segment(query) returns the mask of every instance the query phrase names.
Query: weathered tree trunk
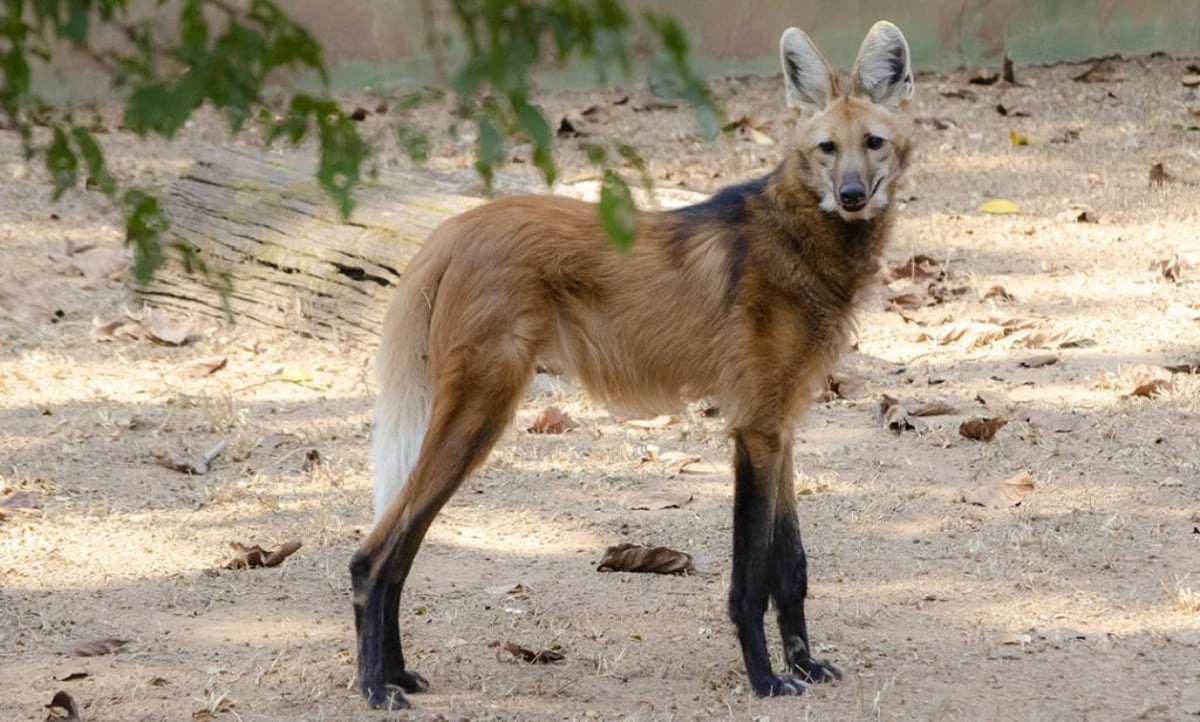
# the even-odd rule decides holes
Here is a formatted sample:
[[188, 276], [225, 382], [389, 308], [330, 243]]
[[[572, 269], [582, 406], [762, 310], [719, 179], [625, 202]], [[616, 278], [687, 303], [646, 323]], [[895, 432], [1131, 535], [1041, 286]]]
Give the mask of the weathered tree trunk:
[[140, 294], [149, 304], [212, 316], [254, 320], [318, 338], [371, 344], [376, 339], [393, 285], [428, 233], [447, 218], [482, 203], [480, 197], [461, 194], [471, 184], [431, 173], [383, 174], [356, 192], [357, 204], [349, 221], [344, 223], [315, 181], [315, 160], [292, 153], [286, 155], [245, 147], [220, 147], [205, 153], [187, 174], [173, 185], [164, 206], [171, 225], [169, 241], [186, 243], [197, 248], [212, 274], [227, 277], [231, 285], [226, 307], [209, 279], [187, 275], [175, 268], [163, 270]]
[[[349, 221], [344, 223], [315, 180], [315, 159], [293, 152], [283, 154], [248, 147], [226, 146], [207, 151], [171, 189], [164, 208], [171, 225], [169, 242], [184, 243], [197, 249], [211, 276], [187, 275], [176, 267], [165, 269], [139, 295], [151, 305], [214, 317], [252, 320], [312, 337], [370, 345], [376, 341], [391, 292], [403, 269], [431, 231], [448, 218], [482, 203], [480, 182], [474, 173], [386, 172], [356, 191], [357, 204]], [[669, 208], [696, 202], [704, 195], [668, 188], [647, 195], [636, 188], [635, 197], [642, 207]], [[514, 174], [496, 179], [499, 192], [536, 192], [545, 188]], [[556, 188], [557, 192], [594, 201], [599, 193], [598, 181], [584, 181]], [[229, 290], [224, 299], [213, 287], [217, 281], [228, 280]]]

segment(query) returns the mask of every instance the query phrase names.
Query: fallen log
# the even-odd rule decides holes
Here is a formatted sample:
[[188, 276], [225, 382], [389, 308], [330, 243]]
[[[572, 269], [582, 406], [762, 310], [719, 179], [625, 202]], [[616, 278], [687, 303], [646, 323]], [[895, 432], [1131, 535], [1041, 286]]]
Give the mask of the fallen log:
[[[355, 192], [357, 204], [349, 220], [343, 222], [315, 180], [316, 159], [296, 152], [276, 152], [242, 146], [224, 146], [206, 151], [186, 174], [172, 185], [163, 207], [171, 226], [168, 243], [183, 243], [197, 250], [210, 272], [209, 278], [187, 274], [175, 267], [162, 270], [138, 293], [147, 304], [191, 315], [247, 320], [334, 342], [371, 345], [375, 344], [390, 295], [404, 268], [431, 231], [448, 218], [484, 202], [481, 184], [473, 172], [383, 172]], [[681, 190], [662, 190], [649, 197], [638, 193], [639, 204], [673, 207], [697, 201], [705, 196]], [[500, 180], [500, 193], [545, 192], [537, 181], [506, 175]], [[557, 186], [555, 192], [594, 200], [600, 190], [597, 181], [586, 181], [570, 186]], [[229, 285], [224, 298], [214, 288], [215, 280]]]
[[[231, 145], [204, 152], [187, 174], [173, 184], [163, 206], [171, 226], [168, 243], [185, 243], [196, 249], [210, 271], [209, 279], [174, 268], [164, 269], [138, 294], [151, 305], [204, 316], [250, 320], [328, 340], [371, 343], [376, 339], [390, 293], [405, 265], [431, 231], [445, 219], [484, 202], [480, 197], [462, 193], [470, 184], [432, 173], [384, 173], [356, 191], [357, 204], [349, 220], [344, 223], [315, 180], [315, 160], [293, 152], [285, 154]], [[212, 285], [227, 280], [230, 290], [224, 300]]]

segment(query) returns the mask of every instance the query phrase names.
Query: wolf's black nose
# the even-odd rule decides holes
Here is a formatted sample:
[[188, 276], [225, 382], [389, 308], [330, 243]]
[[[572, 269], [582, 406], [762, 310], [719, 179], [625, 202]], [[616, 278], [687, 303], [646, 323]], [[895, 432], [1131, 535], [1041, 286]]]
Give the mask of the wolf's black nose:
[[856, 210], [865, 205], [866, 199], [866, 194], [865, 187], [859, 182], [848, 182], [839, 189], [839, 199], [842, 207], [848, 210]]

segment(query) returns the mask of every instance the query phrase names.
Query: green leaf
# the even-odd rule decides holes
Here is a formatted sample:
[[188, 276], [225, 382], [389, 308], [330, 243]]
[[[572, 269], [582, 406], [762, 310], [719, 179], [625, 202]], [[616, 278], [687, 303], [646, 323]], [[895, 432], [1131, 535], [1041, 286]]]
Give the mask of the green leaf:
[[309, 126], [309, 116], [313, 111], [310, 97], [301, 94], [294, 97], [289, 104], [288, 112], [281, 118], [269, 123], [266, 141], [269, 144], [273, 143], [281, 137], [286, 137], [292, 145], [298, 145], [307, 134]]
[[317, 177], [319, 184], [334, 201], [342, 217], [347, 218], [354, 207], [353, 188], [359, 181], [363, 162], [370, 152], [369, 146], [359, 137], [355, 122], [339, 111], [318, 116], [320, 155]]
[[499, 133], [492, 121], [486, 117], [479, 117], [477, 121], [478, 136], [477, 141], [477, 156], [475, 166], [476, 170], [484, 181], [486, 194], [491, 195], [495, 167], [502, 164], [504, 160], [504, 151], [503, 142]]
[[55, 126], [53, 132], [53, 139], [45, 152], [45, 158], [46, 166], [54, 182], [53, 198], [57, 201], [67, 189], [76, 186], [78, 171], [78, 162], [74, 152], [70, 146], [68, 137], [60, 127]]
[[132, 189], [126, 192], [122, 200], [126, 208], [126, 242], [134, 247], [135, 253], [134, 271], [136, 280], [143, 284], [149, 281], [164, 261], [162, 242], [162, 237], [169, 225], [161, 210], [157, 197], [136, 189]]
[[423, 163], [427, 161], [430, 153], [430, 144], [428, 136], [423, 132], [407, 126], [399, 125], [396, 129], [398, 141], [412, 162]]
[[628, 144], [622, 143], [618, 143], [616, 147], [618, 154], [638, 171], [641, 178], [641, 184], [644, 189], [648, 191], [652, 191], [654, 183], [651, 174], [650, 176], [648, 165], [637, 149]]
[[557, 171], [552, 157], [553, 137], [549, 126], [543, 114], [535, 107], [527, 103], [521, 102], [517, 107], [517, 125], [530, 136], [534, 143], [533, 156], [532, 160], [535, 167], [539, 169], [548, 185], [554, 183]]
[[106, 162], [103, 152], [90, 133], [86, 128], [79, 126], [74, 126], [71, 131], [76, 144], [87, 168], [88, 173], [87, 188], [96, 189], [107, 195], [111, 195], [117, 190], [115, 181], [106, 168]]
[[186, 0], [180, 10], [180, 36], [182, 48], [185, 54], [201, 53], [207, 46], [208, 40], [208, 24], [203, 12], [202, 0]]
[[126, 103], [125, 114], [125, 124], [141, 137], [152, 133], [171, 138], [186, 122], [194, 108], [199, 104], [200, 99], [194, 95], [194, 89], [191, 85], [171, 84], [159, 82], [135, 88], [131, 93]]
[[595, 165], [602, 165], [607, 159], [607, 151], [603, 146], [589, 143], [580, 146], [589, 162]]
[[[11, 45], [0, 57], [0, 68], [3, 72], [3, 84], [0, 88], [0, 100], [6, 113], [12, 118], [18, 114], [21, 100], [29, 93], [31, 80], [31, 68], [24, 54], [25, 46], [23, 40], [25, 26], [18, 22], [19, 29], [7, 28], [0, 37], [7, 37]], [[18, 33], [20, 38], [15, 38], [9, 33]]]
[[616, 173], [609, 168], [604, 174], [601, 190], [599, 209], [602, 225], [612, 244], [619, 253], [628, 254], [635, 238], [637, 222], [637, 213], [630, 190], [624, 180]]
[[66, 5], [67, 15], [65, 20], [58, 23], [58, 34], [75, 45], [80, 45], [86, 40], [89, 29], [90, 0], [67, 0]]

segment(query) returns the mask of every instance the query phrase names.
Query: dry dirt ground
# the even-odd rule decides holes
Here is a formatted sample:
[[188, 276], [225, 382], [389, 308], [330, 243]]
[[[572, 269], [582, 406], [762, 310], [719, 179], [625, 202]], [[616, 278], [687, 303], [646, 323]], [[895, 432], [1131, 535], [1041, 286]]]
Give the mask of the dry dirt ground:
[[[802, 523], [811, 562], [810, 633], [819, 653], [846, 668], [846, 679], [801, 698], [760, 700], [749, 694], [726, 609], [731, 533], [730, 449], [720, 423], [695, 407], [654, 424], [629, 424], [568, 387], [533, 392], [500, 447], [438, 519], [416, 563], [401, 613], [410, 664], [433, 684], [400, 719], [1177, 720], [1200, 714], [1200, 377], [1162, 368], [1200, 363], [1200, 145], [1197, 92], [1180, 84], [1187, 62], [1159, 57], [1121, 62], [1105, 83], [1073, 82], [1087, 65], [1016, 69], [1020, 87], [966, 85], [967, 74], [920, 76], [914, 110], [919, 149], [888, 261], [895, 266], [919, 253], [931, 257], [916, 281], [891, 280], [865, 299], [857, 348], [840, 363], [842, 397], [818, 401], [797, 434], [796, 462]], [[69, 691], [87, 720], [372, 720], [355, 691], [347, 561], [371, 523], [368, 446], [371, 350], [308, 340], [298, 333], [196, 320], [189, 343], [174, 348], [141, 340], [96, 341], [92, 326], [140, 310], [126, 284], [82, 276], [62, 257], [68, 244], [119, 248], [118, 219], [98, 200], [76, 192], [52, 204], [42, 170], [22, 164], [15, 138], [5, 134], [0, 225], [0, 490], [26, 492], [39, 511], [5, 511], [0, 526], [0, 720], [41, 720], [55, 691]], [[697, 141], [687, 111], [656, 107], [646, 90], [553, 94], [545, 102], [553, 117], [578, 113], [582, 139], [565, 139], [562, 160], [569, 181], [590, 175], [576, 145], [614, 138], [636, 142], [659, 184], [705, 191], [763, 172], [778, 161], [791, 124], [777, 78], [734, 78], [716, 84], [730, 117], [754, 126], [712, 146]], [[164, 188], [201, 146], [225, 141], [216, 123], [201, 118], [174, 145], [142, 144], [118, 131], [104, 136], [120, 178]], [[664, 545], [697, 555], [701, 571], [688, 577], [596, 572], [605, 547], [622, 542]], [[272, 547], [293, 538], [304, 547], [275, 569], [223, 570], [232, 540]], [[883, 393], [909, 404], [946, 401], [955, 413], [913, 419], [915, 430], [890, 431], [876, 414]], [[191, 476], [161, 466], [155, 454], [205, 451], [223, 439], [228, 445], [205, 475]], [[580, 426], [564, 434], [535, 435], [525, 429], [550, 404], [564, 409]], [[974, 415], [1009, 419], [990, 442], [962, 438], [959, 424]], [[509, 641], [566, 655], [558, 664], [526, 665], [499, 647]], [[127, 639], [117, 653], [82, 658], [69, 652], [83, 641]], [[462, 140], [436, 143], [434, 166], [463, 167]], [[380, 142], [383, 165], [399, 163], [380, 118], [364, 126]], [[991, 216], [979, 208], [993, 198], [1015, 202], [1021, 213]], [[1147, 173], [1160, 161], [1171, 178], [1152, 189]], [[1139, 383], [1164, 379], [1152, 397], [1129, 396]], [[435, 105], [419, 122], [444, 128], [447, 116]], [[1035, 486], [1008, 490], [1000, 483], [1025, 472]], [[216, 359], [227, 365], [207, 376], [190, 364]], [[680, 508], [627, 509], [666, 497]]]

